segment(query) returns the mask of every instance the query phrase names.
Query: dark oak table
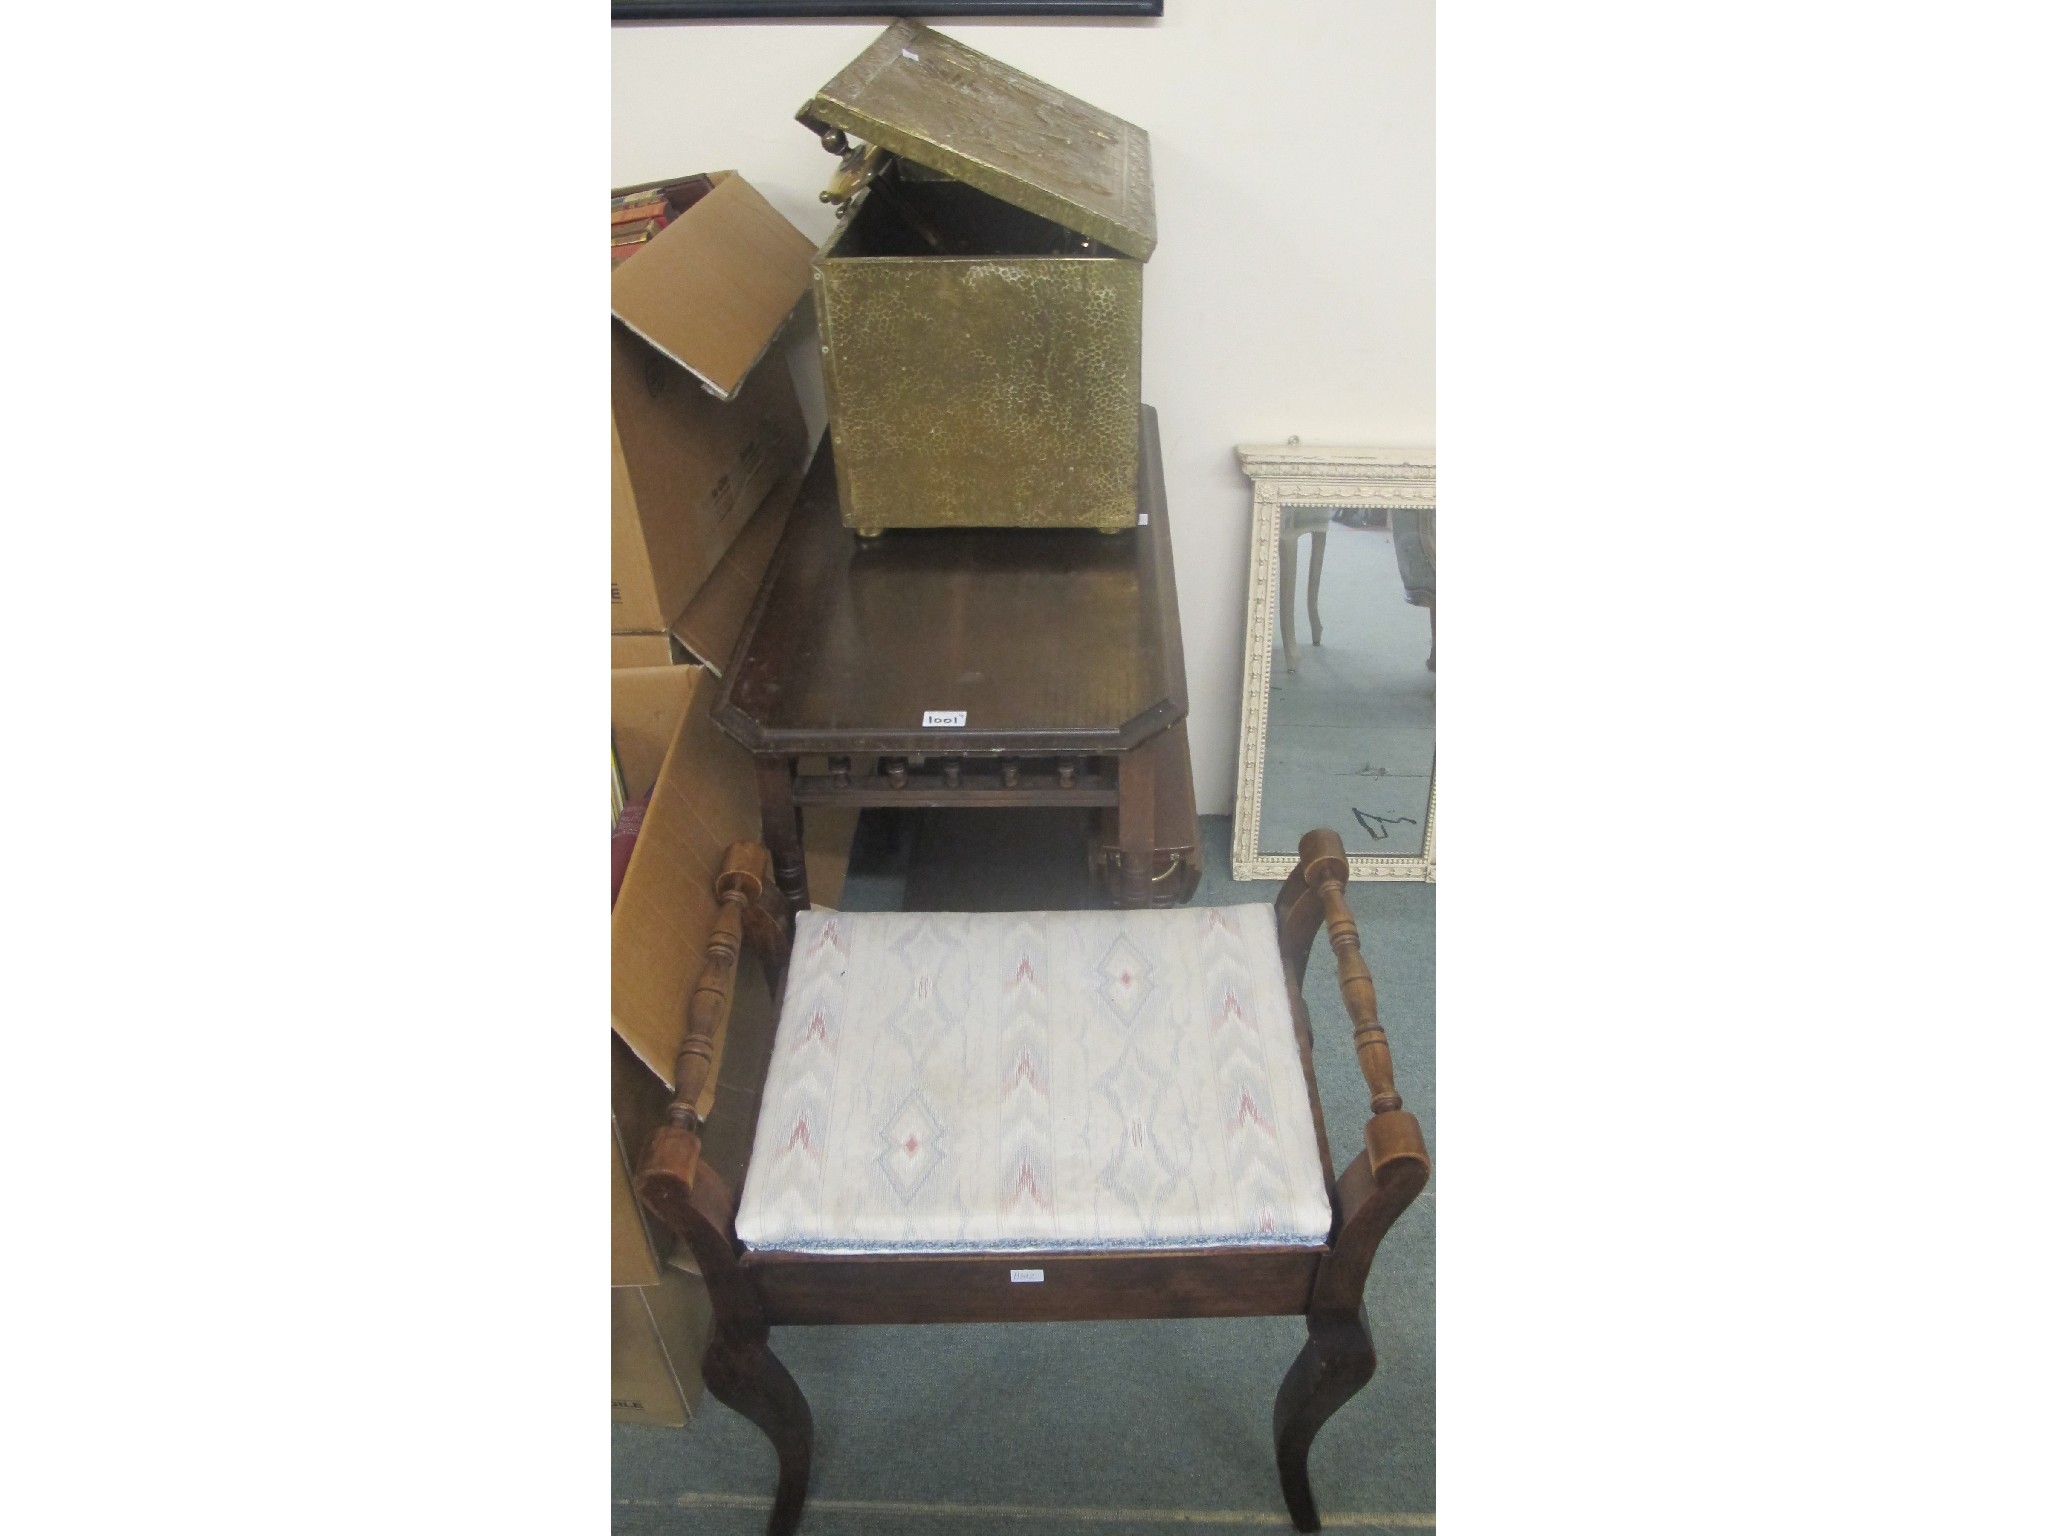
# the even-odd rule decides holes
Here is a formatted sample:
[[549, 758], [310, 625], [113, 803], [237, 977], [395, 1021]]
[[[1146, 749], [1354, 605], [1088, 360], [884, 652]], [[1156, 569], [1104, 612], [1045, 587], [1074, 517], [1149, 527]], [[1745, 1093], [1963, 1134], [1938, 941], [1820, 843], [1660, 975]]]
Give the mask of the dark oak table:
[[[1075, 806], [1115, 809], [1121, 905], [1149, 906], [1156, 850], [1156, 784], [1167, 758], [1158, 738], [1187, 713], [1186, 685], [1155, 411], [1143, 407], [1138, 528], [1110, 534], [1087, 530], [897, 530], [865, 542], [841, 524], [829, 437], [816, 456], [727, 672], [713, 713], [719, 725], [755, 755], [764, 833], [778, 884], [796, 907], [808, 906], [801, 809], [810, 805], [929, 807]], [[924, 723], [943, 712], [964, 715], [963, 726]]]

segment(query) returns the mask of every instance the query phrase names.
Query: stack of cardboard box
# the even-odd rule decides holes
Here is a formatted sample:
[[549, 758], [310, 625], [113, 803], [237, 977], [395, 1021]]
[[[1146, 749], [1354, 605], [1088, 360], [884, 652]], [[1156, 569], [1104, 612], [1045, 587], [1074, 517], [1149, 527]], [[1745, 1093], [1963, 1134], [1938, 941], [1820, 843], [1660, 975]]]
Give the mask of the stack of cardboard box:
[[[815, 443], [800, 406], [791, 367], [816, 369], [810, 328], [791, 319], [807, 302], [811, 244], [736, 174], [713, 172], [712, 186], [614, 268], [612, 469], [613, 473], [612, 712], [614, 763], [629, 798], [652, 793], [612, 912], [612, 1233], [613, 1415], [621, 1421], [686, 1425], [702, 1396], [701, 1355], [711, 1330], [708, 1300], [686, 1254], [643, 1216], [629, 1186], [632, 1160], [666, 1110], [687, 993], [697, 979], [714, 913], [712, 881], [730, 841], [760, 836], [751, 760], [708, 717], [717, 684], [780, 536]], [[757, 966], [743, 963], [729, 1035], [758, 1083], [760, 1057], [773, 1037], [773, 1006]], [[830, 906], [841, 887], [854, 821], [847, 816], [816, 819], [807, 846], [813, 900]], [[719, 1122], [749, 1135], [753, 1118], [741, 1089], [716, 1086], [733, 1097]]]
[[813, 245], [736, 173], [713, 172], [706, 192], [614, 269], [612, 281], [612, 627], [614, 667], [658, 665], [689, 659], [722, 669], [760, 582], [815, 444], [798, 398], [792, 365], [816, 367], [800, 353], [815, 329], [791, 320], [807, 303]]

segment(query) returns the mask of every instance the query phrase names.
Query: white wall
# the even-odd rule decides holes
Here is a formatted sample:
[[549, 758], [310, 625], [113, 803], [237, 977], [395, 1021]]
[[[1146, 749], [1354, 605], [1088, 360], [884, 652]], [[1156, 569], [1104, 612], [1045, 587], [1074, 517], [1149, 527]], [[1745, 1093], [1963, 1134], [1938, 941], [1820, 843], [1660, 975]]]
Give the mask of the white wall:
[[[938, 29], [1147, 129], [1151, 137], [1160, 239], [1145, 278], [1143, 395], [1159, 412], [1190, 688], [1190, 730], [1200, 811], [1227, 812], [1233, 798], [1251, 497], [1231, 452], [1237, 442], [1322, 441], [1360, 445], [1434, 444], [1434, 4], [1421, 0], [1168, 0], [1164, 20], [1148, 22], [937, 21]], [[833, 218], [816, 197], [834, 162], [792, 117], [798, 106], [874, 37], [880, 24], [778, 23], [614, 27], [612, 185], [720, 166], [737, 169], [808, 235], [822, 239]]]

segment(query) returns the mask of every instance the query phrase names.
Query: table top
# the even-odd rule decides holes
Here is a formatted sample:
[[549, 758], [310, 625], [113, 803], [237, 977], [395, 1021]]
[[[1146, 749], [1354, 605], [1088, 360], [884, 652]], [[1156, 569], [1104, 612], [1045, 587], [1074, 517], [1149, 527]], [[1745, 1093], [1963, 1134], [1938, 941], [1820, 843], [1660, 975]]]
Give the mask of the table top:
[[[818, 451], [725, 678], [713, 717], [742, 744], [758, 752], [913, 754], [1123, 752], [1186, 715], [1186, 687], [1156, 415], [1147, 405], [1141, 435], [1138, 528], [1110, 534], [1090, 530], [1002, 529], [893, 530], [865, 544], [841, 523], [829, 438]], [[964, 728], [923, 726], [927, 711], [964, 711]]]

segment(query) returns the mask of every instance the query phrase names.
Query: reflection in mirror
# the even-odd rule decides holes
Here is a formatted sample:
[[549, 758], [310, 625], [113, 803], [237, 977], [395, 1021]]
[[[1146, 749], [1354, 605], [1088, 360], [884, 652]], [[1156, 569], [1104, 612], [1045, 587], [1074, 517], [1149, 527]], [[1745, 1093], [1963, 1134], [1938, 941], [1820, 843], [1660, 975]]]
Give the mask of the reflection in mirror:
[[[1360, 852], [1421, 856], [1434, 754], [1434, 509], [1332, 509], [1283, 506], [1280, 540], [1282, 646], [1272, 665], [1259, 845], [1261, 853], [1289, 856], [1307, 831], [1328, 825]], [[1312, 540], [1304, 598], [1311, 644], [1297, 646], [1292, 626], [1294, 546], [1302, 539]]]
[[1434, 851], [1436, 517], [1433, 452], [1312, 448], [1239, 449], [1255, 487], [1255, 542], [1247, 632], [1245, 703], [1233, 868], [1236, 878], [1272, 877], [1291, 867], [1302, 834], [1319, 826], [1337, 829], [1351, 855], [1355, 878], [1433, 879]]

